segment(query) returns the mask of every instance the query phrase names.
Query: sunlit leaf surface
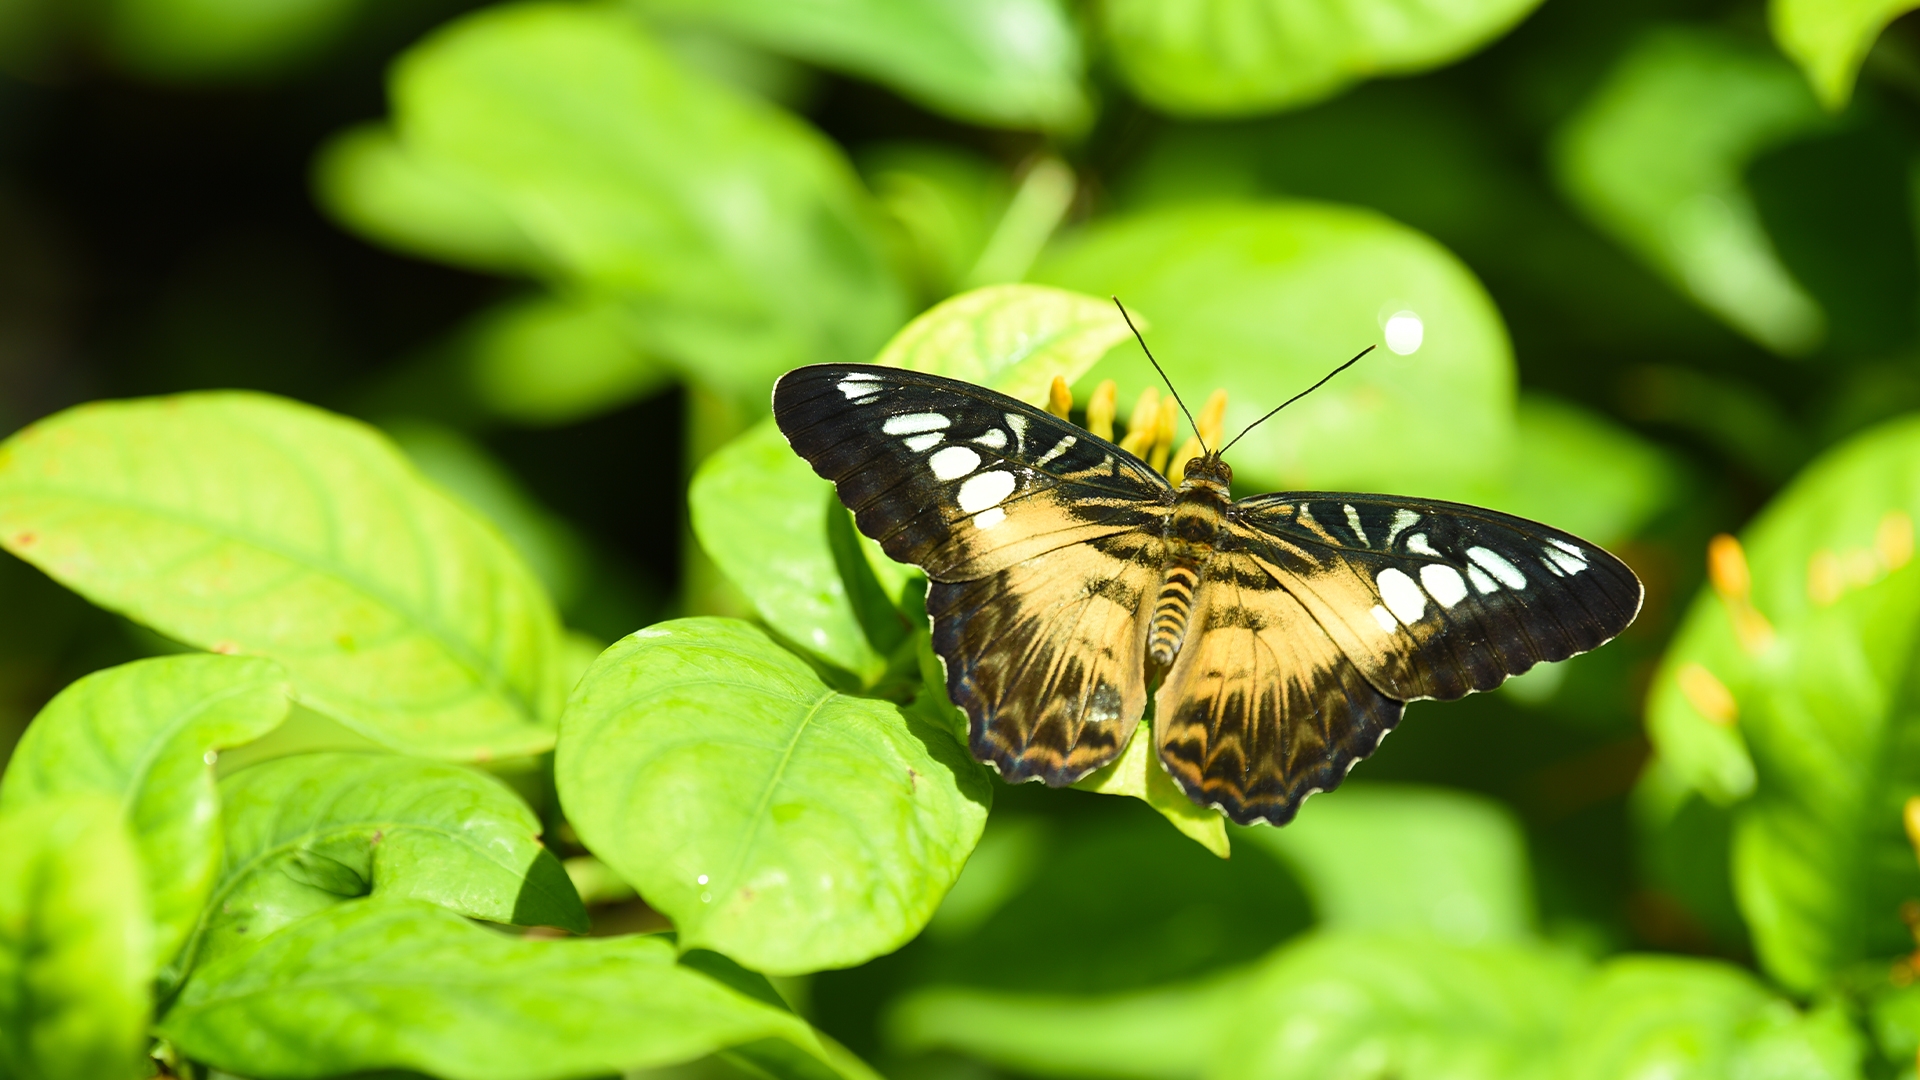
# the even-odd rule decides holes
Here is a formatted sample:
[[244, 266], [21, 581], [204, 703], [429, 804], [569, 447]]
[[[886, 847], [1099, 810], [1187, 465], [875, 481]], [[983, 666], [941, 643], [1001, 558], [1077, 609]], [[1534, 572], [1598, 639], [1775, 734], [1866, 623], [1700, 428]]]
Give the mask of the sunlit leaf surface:
[[125, 827], [119, 801], [89, 794], [52, 797], [0, 813], [0, 1075], [43, 1080], [124, 1080], [149, 1075], [143, 1059], [150, 1001], [151, 932], [139, 856]]
[[96, 404], [57, 414], [0, 443], [0, 544], [89, 599], [187, 643], [218, 652], [258, 654], [276, 660], [290, 673], [298, 700], [390, 745], [446, 758], [499, 757], [545, 750], [565, 687], [555, 676], [561, 633], [549, 600], [526, 566], [494, 529], [422, 479], [386, 439], [358, 423], [283, 399], [232, 391]]
[[1168, 112], [1191, 115], [1241, 115], [1310, 104], [1367, 77], [1421, 71], [1460, 59], [1504, 33], [1536, 6], [1540, 0], [1478, 0], [1441, 4], [1407, 0], [1196, 0], [1183, 4], [1150, 0], [1104, 0], [1099, 8], [1105, 37], [1131, 88], [1149, 103]]
[[199, 655], [157, 658], [108, 669], [73, 683], [41, 712], [15, 750], [0, 784], [0, 813], [79, 793], [93, 793], [119, 802], [139, 854], [155, 929], [155, 965], [169, 960], [185, 940], [214, 885], [222, 854], [214, 765], [219, 749], [252, 741], [276, 727], [288, 712], [286, 674], [266, 660]]
[[682, 948], [710, 948], [761, 972], [784, 974], [855, 964], [896, 948], [926, 925], [978, 838], [990, 796], [987, 778], [946, 730], [913, 719], [890, 702], [846, 696], [829, 689], [806, 664], [745, 623], [716, 619], [683, 619], [645, 629], [611, 647], [582, 680], [567, 709], [555, 767], [561, 801], [583, 842], [674, 921]]
[[[1147, 338], [1177, 388], [1196, 405], [1216, 387], [1228, 391], [1226, 430], [1234, 433], [1368, 346], [1388, 344], [1385, 327], [1397, 316], [1403, 320], [1393, 339], [1406, 353], [1382, 347], [1318, 392], [1249, 434], [1228, 456], [1240, 494], [1297, 488], [1398, 491], [1445, 497], [1504, 470], [1513, 437], [1514, 369], [1506, 332], [1490, 300], [1469, 271], [1434, 241], [1366, 210], [1313, 203], [1256, 203], [1156, 210], [1094, 224], [1059, 247], [1036, 271], [1036, 278], [1096, 295], [1116, 295], [1154, 321]], [[1136, 348], [1122, 346], [1080, 380], [1082, 401], [1098, 378], [1116, 378], [1123, 404], [1160, 381]]]
[[1775, 41], [1802, 69], [1823, 104], [1834, 111], [1843, 108], [1849, 100], [1859, 69], [1881, 31], [1898, 16], [1920, 5], [1911, 0], [1769, 0], [1768, 14]]
[[328, 752], [287, 756], [244, 769], [220, 783], [226, 852], [219, 879], [181, 967], [204, 965], [302, 919], [362, 896], [429, 901], [475, 919], [585, 931], [587, 924], [581, 903], [559, 862], [539, 843], [539, 819], [506, 785], [467, 767], [383, 754]]
[[664, 938], [634, 936], [573, 941], [517, 939], [482, 929], [443, 909], [415, 902], [370, 900], [347, 904], [302, 922], [195, 974], [167, 1012], [160, 1031], [190, 1055], [219, 1067], [290, 1078], [317, 1078], [381, 1068], [408, 1068], [455, 1080], [523, 1080], [608, 1074], [676, 1063], [763, 1040], [778, 1040], [800, 1051], [814, 1067], [785, 1075], [877, 1080], [875, 1073], [796, 1017], [676, 964], [673, 946]]
[[837, 148], [793, 116], [680, 66], [636, 21], [609, 9], [533, 3], [486, 10], [445, 27], [402, 58], [393, 80], [397, 131], [408, 150], [440, 160], [484, 185], [528, 233], [565, 282], [621, 300], [648, 343], [693, 378], [736, 394], [758, 397], [785, 368], [823, 360], [865, 360], [905, 315], [903, 289], [883, 257], [876, 210]]
[[933, 109], [961, 119], [996, 126], [1055, 130], [1080, 128], [1089, 120], [1090, 106], [1080, 81], [1083, 62], [1078, 34], [1060, 0], [809, 0], [776, 4], [737, 0], [636, 0], [637, 9], [672, 20], [693, 20], [730, 31], [769, 49], [880, 81]]
[[1901, 824], [1904, 803], [1920, 793], [1920, 753], [1909, 671], [1920, 625], [1920, 574], [1913, 565], [1915, 517], [1920, 515], [1920, 422], [1907, 420], [1877, 428], [1821, 458], [1792, 483], [1743, 534], [1744, 551], [1719, 549], [1713, 587], [1701, 591], [1671, 647], [1650, 696], [1649, 727], [1665, 762], [1709, 795], [1736, 800], [1733, 874], [1740, 903], [1767, 971], [1789, 987], [1810, 988], [1847, 964], [1911, 951], [1913, 938], [1899, 915], [1902, 900], [1920, 893], [1920, 866]]

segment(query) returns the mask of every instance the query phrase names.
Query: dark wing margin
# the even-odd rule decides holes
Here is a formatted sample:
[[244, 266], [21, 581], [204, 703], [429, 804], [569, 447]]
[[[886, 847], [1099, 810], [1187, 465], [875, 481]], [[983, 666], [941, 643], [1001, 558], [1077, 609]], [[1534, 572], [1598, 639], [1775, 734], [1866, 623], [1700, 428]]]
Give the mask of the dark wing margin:
[[1401, 717], [1404, 703], [1382, 693], [1363, 674], [1300, 602], [1247, 555], [1228, 553], [1216, 559], [1196, 596], [1193, 628], [1156, 694], [1156, 734], [1160, 760], [1178, 785], [1199, 805], [1216, 807], [1237, 824], [1287, 824], [1309, 796], [1338, 787], [1355, 763], [1372, 753]]
[[777, 382], [773, 396], [774, 417], [794, 450], [835, 486], [863, 533], [880, 542], [891, 558], [921, 566], [934, 581], [974, 581], [1048, 551], [1152, 524], [1168, 511], [1174, 492], [1147, 464], [1110, 442], [1005, 395], [955, 380], [901, 369], [858, 365], [818, 365], [790, 371]]
[[1492, 687], [1535, 666], [1591, 650], [1622, 632], [1636, 616], [1644, 593], [1640, 581], [1624, 563], [1598, 546], [1548, 526], [1486, 509], [1443, 501], [1331, 492], [1276, 493], [1235, 503], [1232, 514], [1233, 542], [1302, 603], [1327, 634], [1380, 691], [1398, 700], [1451, 699]]
[[969, 716], [971, 751], [1013, 782], [1035, 779], [1057, 786], [1071, 783], [1117, 757], [1146, 709], [1144, 606], [1151, 604], [1161, 557], [1157, 527], [1173, 503], [1173, 490], [1151, 467], [1112, 443], [1013, 398], [963, 382], [901, 369], [854, 365], [820, 365], [791, 371], [777, 382], [772, 401], [776, 420], [794, 450], [834, 485], [864, 534], [880, 542], [889, 556], [928, 571], [932, 644], [946, 671], [948, 696]]

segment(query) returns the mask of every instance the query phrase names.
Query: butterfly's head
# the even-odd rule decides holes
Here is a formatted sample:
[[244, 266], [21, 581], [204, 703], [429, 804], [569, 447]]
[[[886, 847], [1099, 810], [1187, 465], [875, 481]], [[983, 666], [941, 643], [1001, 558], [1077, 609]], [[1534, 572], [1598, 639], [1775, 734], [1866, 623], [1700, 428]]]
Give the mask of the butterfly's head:
[[1232, 470], [1218, 452], [1212, 452], [1189, 459], [1183, 470], [1180, 489], [1206, 488], [1216, 491], [1223, 496], [1227, 495], [1231, 484]]

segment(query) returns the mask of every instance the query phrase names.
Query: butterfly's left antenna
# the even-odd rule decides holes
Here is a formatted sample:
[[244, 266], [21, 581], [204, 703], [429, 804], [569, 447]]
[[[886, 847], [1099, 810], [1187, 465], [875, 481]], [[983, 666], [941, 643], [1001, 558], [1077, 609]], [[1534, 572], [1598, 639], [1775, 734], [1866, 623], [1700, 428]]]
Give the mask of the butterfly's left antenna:
[[1141, 333], [1133, 323], [1125, 308], [1116, 295], [1111, 297], [1151, 363], [1166, 384], [1170, 393], [1181, 409], [1201, 446], [1203, 453], [1213, 453], [1206, 446], [1198, 426], [1189, 410], [1174, 388], [1170, 379], [1152, 355]]
[[1247, 433], [1289, 405], [1313, 392], [1344, 370], [1356, 363], [1377, 346], [1370, 345], [1352, 358], [1337, 367], [1311, 386], [1290, 398], [1251, 424], [1220, 449], [1222, 454]]

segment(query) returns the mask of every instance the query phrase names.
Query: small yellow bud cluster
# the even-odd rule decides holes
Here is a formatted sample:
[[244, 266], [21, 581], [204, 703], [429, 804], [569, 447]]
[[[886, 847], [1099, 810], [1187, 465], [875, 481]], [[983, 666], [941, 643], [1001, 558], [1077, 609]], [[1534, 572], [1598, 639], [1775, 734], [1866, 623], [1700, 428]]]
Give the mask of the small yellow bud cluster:
[[[1181, 412], [1178, 402], [1170, 396], [1163, 398], [1156, 388], [1149, 386], [1140, 395], [1127, 419], [1126, 432], [1117, 445], [1145, 461], [1177, 486], [1181, 479], [1186, 462], [1202, 454], [1202, 446], [1220, 447], [1227, 401], [1226, 391], [1215, 389], [1195, 419], [1199, 430], [1174, 452]], [[1098, 383], [1086, 405], [1085, 428], [1102, 439], [1114, 441], [1117, 410], [1117, 383], [1110, 379]], [[1056, 375], [1050, 388], [1047, 411], [1065, 420], [1072, 409], [1072, 395], [1065, 379]]]

